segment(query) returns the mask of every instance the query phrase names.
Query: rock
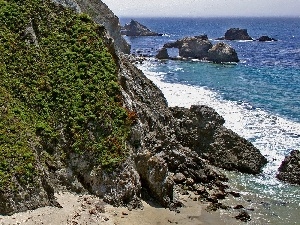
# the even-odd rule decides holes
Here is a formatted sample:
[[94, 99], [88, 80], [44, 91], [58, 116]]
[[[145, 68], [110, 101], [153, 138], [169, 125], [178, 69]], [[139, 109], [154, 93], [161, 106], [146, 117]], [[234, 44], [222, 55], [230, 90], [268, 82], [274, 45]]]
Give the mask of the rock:
[[72, 2], [76, 2], [79, 7], [81, 11], [81, 12], [86, 13], [91, 16], [92, 19], [98, 24], [104, 26], [109, 36], [113, 41], [112, 43], [114, 47], [114, 48], [117, 52], [121, 52], [126, 54], [130, 54], [130, 46], [121, 34], [121, 26], [119, 20], [119, 19], [108, 7], [105, 3], [99, 0], [100, 1], [88, 0], [79, 0], [81, 1], [75, 0], [56, 0], [54, 1], [69, 3], [71, 2], [71, 6], [76, 4], [72, 4]]
[[179, 47], [179, 56], [186, 58], [192, 58], [203, 59], [207, 57], [208, 55], [208, 51], [212, 46], [211, 42], [210, 42], [207, 40], [200, 39], [196, 37], [192, 38], [186, 38], [183, 43], [181, 47], [180, 49]]
[[51, 0], [54, 2], [58, 4], [60, 4], [64, 6], [65, 7], [70, 8], [78, 13], [81, 13], [81, 9], [80, 7], [75, 0]]
[[247, 30], [247, 29], [234, 28], [230, 28], [230, 29], [226, 31], [224, 39], [227, 40], [254, 40], [248, 35]]
[[181, 173], [176, 173], [173, 177], [174, 182], [179, 183], [183, 183], [186, 179], [186, 177]]
[[247, 222], [251, 220], [251, 218], [249, 214], [245, 211], [243, 209], [243, 211], [238, 214], [240, 215], [235, 216], [235, 218], [244, 222]]
[[28, 25], [24, 32], [20, 35], [23, 37], [21, 38], [24, 39], [27, 44], [35, 44], [33, 45], [38, 46], [38, 41], [35, 31], [33, 27], [33, 25], [32, 20]]
[[237, 205], [232, 208], [234, 209], [243, 209], [245, 207], [242, 205]]
[[298, 150], [293, 150], [288, 157], [287, 155], [284, 160], [278, 170], [280, 172], [277, 174], [277, 178], [281, 180], [292, 184], [296, 184], [300, 185], [300, 151]]
[[262, 36], [258, 38], [258, 41], [264, 42], [269, 41], [277, 41], [277, 40], [268, 36]]
[[222, 43], [218, 43], [208, 50], [208, 60], [213, 62], [216, 63], [236, 62], [240, 62], [239, 61], [236, 51], [232, 47], [225, 43], [221, 42]]
[[168, 207], [173, 199], [173, 190], [174, 182], [172, 178], [169, 174], [167, 164], [164, 159], [157, 155], [151, 156], [151, 152], [144, 154], [139, 154], [136, 159], [137, 170], [141, 176], [142, 182], [145, 182], [144, 187], [147, 187], [149, 191], [163, 206]]
[[177, 120], [177, 125], [176, 136], [183, 146], [187, 146], [196, 152], [201, 156], [209, 160], [211, 164], [229, 170], [236, 170], [242, 172], [253, 174], [260, 173], [262, 168], [267, 162], [266, 158], [262, 155], [258, 149], [253, 146], [250, 142], [223, 126], [224, 119], [211, 108], [206, 106], [191, 106], [190, 109], [179, 107], [172, 108], [173, 115]]
[[206, 35], [201, 35], [203, 36], [186, 37], [175, 42], [170, 43], [166, 43], [163, 48], [178, 48], [179, 50], [179, 56], [185, 58], [193, 58], [202, 59], [206, 58], [208, 54], [208, 50], [212, 47], [212, 44], [208, 39]]
[[167, 48], [164, 47], [160, 49], [158, 53], [155, 57], [158, 59], [169, 59], [169, 56]]
[[[239, 62], [237, 54], [235, 50], [227, 44], [223, 43], [219, 43], [213, 46], [211, 42], [208, 39], [207, 35], [199, 35], [201, 36], [187, 37], [178, 40], [174, 42], [165, 43], [163, 49], [168, 48], [179, 48], [179, 56], [183, 58], [192, 58], [208, 60], [216, 63], [231, 62]], [[165, 54], [163, 51], [161, 54]]]
[[130, 23], [126, 24], [125, 23], [124, 30], [122, 30], [122, 34], [128, 36], [161, 36], [161, 34], [151, 31], [150, 29], [138, 22], [134, 20], [131, 20]]
[[228, 195], [224, 192], [222, 191], [218, 191], [214, 193], [213, 192], [213, 196], [217, 198], [218, 199], [226, 199], [224, 198]]
[[232, 191], [231, 191], [227, 193], [231, 194], [233, 197], [239, 198], [237, 197], [241, 197], [240, 193]]

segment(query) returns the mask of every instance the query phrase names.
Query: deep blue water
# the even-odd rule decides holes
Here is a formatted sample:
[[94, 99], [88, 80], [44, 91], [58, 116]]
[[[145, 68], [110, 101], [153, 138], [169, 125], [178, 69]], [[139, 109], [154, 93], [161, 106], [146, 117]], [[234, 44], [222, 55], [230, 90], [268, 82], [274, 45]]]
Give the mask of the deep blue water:
[[[240, 62], [236, 65], [221, 65], [196, 61], [168, 61], [162, 62], [153, 60], [139, 67], [147, 74], [157, 74], [160, 80], [166, 84], [180, 84], [187, 93], [198, 93], [189, 91], [193, 88], [197, 90], [203, 88], [213, 95], [201, 96], [205, 103], [213, 107], [228, 121], [227, 125], [236, 132], [251, 141], [267, 158], [269, 162], [264, 169], [263, 173], [257, 176], [235, 173], [228, 173], [232, 186], [243, 192], [245, 198], [254, 198], [253, 206], [260, 209], [251, 213], [255, 219], [250, 224], [300, 224], [300, 218], [298, 214], [300, 207], [300, 187], [287, 184], [276, 179], [277, 170], [283, 159], [292, 149], [300, 149], [300, 18], [151, 18], [137, 18], [137, 20], [152, 30], [166, 35], [157, 37], [125, 37], [132, 46], [132, 53], [142, 52], [153, 57], [164, 43], [176, 40], [186, 36], [192, 36], [206, 34], [213, 43], [217, 43], [215, 39], [224, 35], [228, 28], [242, 28], [247, 29], [250, 36], [255, 39], [263, 35], [267, 35], [278, 40], [277, 42], [263, 42], [253, 41], [249, 42], [231, 41], [225, 41], [236, 49]], [[120, 21], [123, 25], [131, 20], [123, 17]], [[266, 208], [261, 205], [262, 199], [270, 206]], [[230, 117], [240, 115], [236, 121]], [[170, 92], [170, 85], [166, 90]], [[185, 101], [189, 102], [188, 96]]]

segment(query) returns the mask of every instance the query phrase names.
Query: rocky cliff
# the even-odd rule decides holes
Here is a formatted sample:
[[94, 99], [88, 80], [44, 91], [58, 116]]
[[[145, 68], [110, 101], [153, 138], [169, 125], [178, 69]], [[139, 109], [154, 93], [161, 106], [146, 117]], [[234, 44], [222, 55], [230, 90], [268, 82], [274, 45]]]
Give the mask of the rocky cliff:
[[121, 27], [119, 22], [119, 18], [110, 10], [106, 4], [99, 0], [52, 0], [52, 1], [74, 10], [78, 13], [86, 13], [91, 16], [94, 21], [100, 25], [104, 25], [110, 37], [113, 39], [115, 48], [118, 51], [128, 54], [130, 53], [130, 46], [121, 35]]
[[[204, 199], [215, 202], [221, 196], [226, 196], [226, 186], [222, 183], [228, 179], [212, 165], [248, 173], [259, 173], [266, 160], [253, 145], [222, 126], [224, 121], [214, 110], [206, 107], [193, 106], [189, 109], [169, 108], [161, 91], [137, 69], [122, 52], [125, 46], [117, 29], [114, 33], [111, 29], [118, 26], [118, 20], [101, 1], [86, 0], [86, 1], [57, 0], [53, 3], [47, 0], [25, 1], [17, 2], [13, 1], [0, 1], [0, 48], [2, 53], [0, 57], [0, 73], [2, 82], [0, 88], [1, 137], [0, 142], [1, 153], [0, 176], [0, 214], [10, 214], [47, 205], [57, 205], [53, 193], [58, 190], [65, 189], [81, 193], [88, 192], [104, 198], [105, 201], [117, 206], [125, 205], [131, 208], [141, 207], [141, 195], [146, 192], [164, 206], [174, 209], [179, 205], [174, 195], [174, 188], [188, 187]], [[91, 16], [84, 14], [76, 14], [74, 10], [88, 12]], [[64, 6], [70, 6], [72, 10], [68, 10]], [[219, 157], [225, 153], [226, 158]], [[102, 21], [104, 26], [98, 25]]]

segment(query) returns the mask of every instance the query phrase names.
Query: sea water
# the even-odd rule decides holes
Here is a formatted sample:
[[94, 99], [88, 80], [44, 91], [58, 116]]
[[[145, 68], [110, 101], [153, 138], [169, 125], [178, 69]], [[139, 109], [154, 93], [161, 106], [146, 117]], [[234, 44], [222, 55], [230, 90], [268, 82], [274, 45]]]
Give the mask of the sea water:
[[[180, 106], [189, 107], [193, 104], [207, 105], [215, 109], [226, 121], [225, 126], [231, 129], [254, 144], [268, 160], [268, 164], [264, 168], [262, 173], [256, 176], [231, 172], [225, 172], [230, 179], [230, 185], [240, 191], [244, 199], [257, 210], [250, 213], [254, 219], [248, 224], [300, 224], [300, 187], [282, 182], [276, 179], [278, 168], [285, 156], [295, 149], [300, 149], [300, 18], [154, 18], [138, 18], [137, 20], [152, 30], [165, 35], [156, 37], [126, 37], [128, 42], [132, 45], [132, 54], [143, 54], [151, 57], [139, 67], [163, 92], [170, 106]], [[242, 28], [247, 29], [250, 36], [255, 39], [263, 35], [267, 35], [279, 41], [273, 42], [245, 41], [224, 41], [236, 49], [240, 62], [235, 65], [216, 64], [194, 60], [184, 61], [159, 61], [154, 59], [155, 53], [167, 42], [174, 41], [182, 37], [206, 34], [213, 44], [220, 42], [215, 39], [224, 35], [228, 28]], [[121, 18], [122, 23], [128, 22], [129, 18]], [[178, 54], [175, 50], [171, 54]]]

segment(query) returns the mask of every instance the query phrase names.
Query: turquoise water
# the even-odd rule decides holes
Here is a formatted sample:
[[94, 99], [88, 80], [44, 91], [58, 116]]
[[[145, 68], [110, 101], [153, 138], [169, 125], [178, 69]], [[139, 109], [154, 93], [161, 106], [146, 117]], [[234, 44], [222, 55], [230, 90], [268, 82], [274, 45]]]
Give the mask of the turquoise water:
[[[226, 119], [226, 126], [252, 142], [267, 158], [269, 162], [264, 169], [262, 174], [255, 176], [237, 173], [228, 173], [231, 186], [242, 192], [244, 199], [252, 199], [251, 205], [259, 210], [250, 213], [254, 219], [250, 224], [300, 224], [300, 219], [298, 215], [300, 207], [300, 187], [286, 184], [276, 179], [277, 170], [285, 156], [293, 149], [300, 149], [300, 22], [300, 18], [172, 18], [164, 18], [146, 19], [140, 18], [136, 20], [155, 31], [166, 35], [159, 37], [126, 37], [132, 46], [132, 53], [143, 52], [151, 56], [156, 54], [157, 50], [162, 47], [164, 43], [188, 36], [207, 34], [212, 43], [216, 43], [215, 38], [223, 36], [227, 29], [235, 27], [248, 29], [248, 33], [253, 39], [265, 35], [278, 39], [278, 42], [264, 42], [252, 41], [248, 42], [232, 41], [226, 42], [237, 50], [240, 61], [237, 65], [219, 65], [205, 62], [185, 61], [170, 61], [162, 62], [151, 60], [140, 67], [146, 74], [159, 79], [162, 91], [177, 93], [177, 89], [170, 86], [164, 90], [164, 85], [176, 84], [181, 86], [183, 97], [187, 93], [186, 106], [190, 103], [191, 98], [195, 99], [199, 98], [198, 104], [205, 104], [212, 107]], [[130, 19], [122, 18], [121, 23], [127, 23]], [[176, 100], [168, 99], [171, 103], [176, 105]]]

